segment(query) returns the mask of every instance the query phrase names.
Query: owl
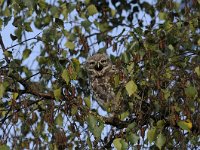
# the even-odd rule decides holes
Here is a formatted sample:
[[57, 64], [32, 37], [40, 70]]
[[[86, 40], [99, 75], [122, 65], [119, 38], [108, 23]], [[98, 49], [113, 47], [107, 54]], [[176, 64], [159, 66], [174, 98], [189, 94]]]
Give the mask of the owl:
[[86, 67], [85, 67], [89, 78], [90, 86], [91, 89], [93, 94], [93, 98], [95, 99], [102, 109], [106, 110], [108, 112], [114, 113], [119, 112], [122, 110], [123, 106], [123, 104], [120, 97], [118, 96], [117, 91], [115, 87], [115, 77], [118, 75], [119, 71], [115, 65], [113, 65], [109, 57], [104, 53], [102, 54], [98, 53], [90, 57], [86, 60]]

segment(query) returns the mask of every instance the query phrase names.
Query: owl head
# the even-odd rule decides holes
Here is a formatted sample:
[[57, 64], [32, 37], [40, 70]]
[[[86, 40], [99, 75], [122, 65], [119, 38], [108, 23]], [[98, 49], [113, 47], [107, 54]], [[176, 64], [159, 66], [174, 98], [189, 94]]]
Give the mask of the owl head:
[[112, 65], [111, 61], [108, 56], [104, 53], [102, 54], [98, 53], [90, 57], [86, 60], [86, 69], [88, 73], [88, 76], [91, 77], [100, 77], [102, 76], [111, 69], [112, 69]]

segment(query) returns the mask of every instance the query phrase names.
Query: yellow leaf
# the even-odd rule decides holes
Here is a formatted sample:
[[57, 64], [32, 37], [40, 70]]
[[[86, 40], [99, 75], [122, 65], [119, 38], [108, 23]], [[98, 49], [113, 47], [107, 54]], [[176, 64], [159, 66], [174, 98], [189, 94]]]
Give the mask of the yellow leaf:
[[188, 119], [184, 121], [180, 121], [177, 123], [180, 128], [184, 130], [190, 131], [192, 127], [192, 123], [191, 120]]
[[126, 85], [126, 89], [129, 95], [130, 96], [136, 92], [137, 90], [137, 86], [132, 79], [131, 81], [129, 81]]

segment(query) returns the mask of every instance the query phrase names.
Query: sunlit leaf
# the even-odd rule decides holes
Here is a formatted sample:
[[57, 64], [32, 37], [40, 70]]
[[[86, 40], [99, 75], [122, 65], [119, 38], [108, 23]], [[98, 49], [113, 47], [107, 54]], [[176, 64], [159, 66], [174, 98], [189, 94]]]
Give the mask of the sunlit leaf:
[[19, 94], [15, 92], [12, 94], [12, 96], [13, 100], [17, 100], [15, 99], [17, 98]]
[[192, 122], [188, 119], [184, 121], [178, 121], [178, 123], [177, 123], [180, 128], [184, 130], [190, 131], [192, 127]]
[[111, 14], [113, 18], [117, 12], [115, 9], [111, 9]]
[[64, 69], [61, 76], [62, 76], [62, 77], [65, 81], [68, 86], [70, 80], [68, 72], [66, 69]]
[[128, 148], [128, 144], [126, 143], [124, 139], [120, 138], [116, 138], [113, 142], [114, 147], [118, 150], [126, 150]]
[[137, 90], [137, 86], [133, 80], [129, 81], [126, 85], [126, 89], [129, 95], [130, 96], [134, 94]]
[[151, 142], [155, 141], [156, 137], [156, 128], [155, 127], [150, 129], [149, 128], [147, 135], [147, 137], [150, 143], [153, 143]]
[[122, 145], [120, 141], [121, 141], [121, 138], [118, 138], [114, 139], [113, 143], [115, 148], [118, 150], [122, 150]]
[[199, 77], [200, 75], [200, 66], [199, 66], [195, 68], [195, 72]]
[[87, 9], [88, 13], [90, 16], [95, 14], [99, 12], [98, 11], [95, 5], [92, 4], [88, 6]]
[[161, 132], [157, 137], [156, 142], [156, 146], [161, 150], [164, 145], [166, 142], [166, 138]]
[[73, 43], [69, 41], [68, 40], [65, 44], [66, 47], [72, 50], [76, 47], [75, 46], [74, 43]]
[[61, 88], [57, 88], [59, 89], [54, 90], [54, 95], [56, 100], [59, 100], [61, 97]]
[[125, 118], [129, 116], [129, 112], [127, 111], [126, 111], [121, 114], [120, 115], [120, 120], [124, 120]]

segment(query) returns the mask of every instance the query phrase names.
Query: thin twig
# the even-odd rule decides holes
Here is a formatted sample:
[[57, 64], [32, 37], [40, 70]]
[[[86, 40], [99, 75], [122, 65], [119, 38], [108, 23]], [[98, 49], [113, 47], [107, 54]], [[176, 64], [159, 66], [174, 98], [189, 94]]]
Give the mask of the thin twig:
[[37, 40], [37, 36], [42, 32], [39, 33], [35, 36], [31, 38], [25, 40], [12, 46], [6, 48], [5, 50], [7, 50], [14, 47], [22, 44], [31, 40], [35, 40], [33, 39]]

